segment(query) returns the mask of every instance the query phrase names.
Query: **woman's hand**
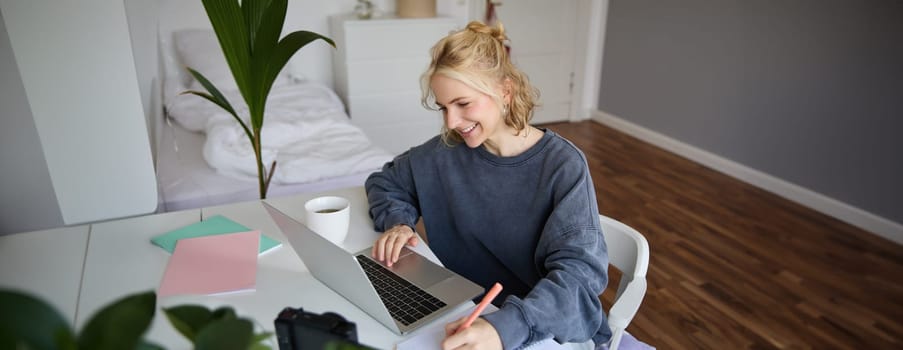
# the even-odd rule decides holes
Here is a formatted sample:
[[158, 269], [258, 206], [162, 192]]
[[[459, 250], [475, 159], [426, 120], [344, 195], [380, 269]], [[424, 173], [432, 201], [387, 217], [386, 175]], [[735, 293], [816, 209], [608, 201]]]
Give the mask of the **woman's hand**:
[[372, 256], [378, 260], [385, 262], [390, 268], [398, 259], [402, 248], [406, 245], [414, 246], [418, 243], [418, 239], [414, 230], [407, 225], [399, 224], [386, 231], [381, 235], [373, 246], [372, 251]]
[[445, 326], [446, 337], [441, 345], [443, 350], [461, 349], [498, 350], [502, 350], [502, 343], [497, 331], [489, 322], [482, 318], [477, 318], [468, 328], [458, 331], [459, 326], [464, 323], [467, 317], [463, 317]]

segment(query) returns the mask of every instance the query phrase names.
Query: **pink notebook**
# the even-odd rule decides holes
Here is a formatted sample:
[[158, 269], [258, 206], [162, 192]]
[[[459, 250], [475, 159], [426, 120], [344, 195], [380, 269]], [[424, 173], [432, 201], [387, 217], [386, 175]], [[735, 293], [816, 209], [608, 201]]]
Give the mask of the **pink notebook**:
[[182, 239], [178, 241], [166, 268], [160, 287], [157, 292], [159, 297], [183, 294], [205, 295], [254, 290], [256, 285], [257, 260], [260, 235], [259, 231], [242, 232]]

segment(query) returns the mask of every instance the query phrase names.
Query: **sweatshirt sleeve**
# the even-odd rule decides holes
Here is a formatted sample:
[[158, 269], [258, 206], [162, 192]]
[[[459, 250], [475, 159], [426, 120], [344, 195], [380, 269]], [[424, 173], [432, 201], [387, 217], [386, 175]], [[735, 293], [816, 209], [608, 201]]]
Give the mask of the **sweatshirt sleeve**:
[[498, 331], [505, 349], [512, 349], [553, 336], [559, 342], [581, 342], [591, 339], [603, 326], [607, 328], [606, 316], [598, 298], [608, 283], [608, 257], [606, 247], [599, 224], [597, 207], [591, 179], [583, 163], [566, 171], [578, 171], [562, 177], [572, 179], [555, 183], [556, 203], [545, 225], [534, 255], [534, 262], [543, 276], [523, 299], [510, 295], [497, 312], [484, 316]]
[[406, 152], [385, 164], [381, 170], [370, 175], [365, 182], [365, 187], [370, 208], [369, 213], [374, 222], [375, 230], [382, 232], [386, 229], [399, 224], [404, 224], [414, 228], [419, 215], [418, 206], [411, 165], [410, 153]]

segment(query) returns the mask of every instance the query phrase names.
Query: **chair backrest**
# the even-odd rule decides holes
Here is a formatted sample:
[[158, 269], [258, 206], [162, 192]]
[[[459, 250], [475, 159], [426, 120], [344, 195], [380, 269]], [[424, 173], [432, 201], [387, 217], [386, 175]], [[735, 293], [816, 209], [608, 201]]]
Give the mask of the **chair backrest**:
[[626, 328], [638, 310], [646, 291], [646, 282], [645, 277], [648, 269], [649, 257], [649, 245], [645, 238], [636, 230], [614, 219], [600, 215], [600, 222], [602, 231], [607, 247], [610, 264], [616, 267], [622, 274], [613, 304], [609, 311], [608, 318], [612, 333], [612, 339], [609, 349], [614, 350], [620, 345], [620, 341]]
[[609, 254], [610, 263], [616, 267], [630, 279], [640, 277], [645, 278], [648, 269], [649, 251], [648, 243], [642, 234], [625, 224], [604, 215], [600, 215], [600, 223]]

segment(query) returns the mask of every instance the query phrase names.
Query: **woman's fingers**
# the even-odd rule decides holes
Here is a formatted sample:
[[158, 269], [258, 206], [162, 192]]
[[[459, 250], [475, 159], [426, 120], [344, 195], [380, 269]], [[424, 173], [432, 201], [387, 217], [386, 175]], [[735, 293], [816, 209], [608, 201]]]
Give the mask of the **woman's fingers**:
[[380, 236], [374, 244], [372, 248], [372, 256], [379, 261], [383, 261], [384, 257], [385, 247], [387, 235], [385, 233]]
[[392, 236], [387, 232], [380, 235], [380, 236], [375, 243], [372, 248], [373, 252], [373, 257], [380, 261], [384, 261], [386, 254], [386, 247], [387, 243]]
[[461, 325], [465, 322], [468, 317], [466, 316], [465, 316], [445, 325], [445, 333], [446, 337], [448, 337], [454, 334]]
[[372, 254], [377, 260], [386, 262], [388, 266], [392, 266], [398, 260], [402, 248], [407, 244], [415, 245], [417, 241], [414, 231], [409, 227], [405, 225], [398, 225], [384, 232], [377, 240], [372, 249]]
[[404, 247], [412, 237], [414, 235], [414, 231], [410, 227], [406, 226], [399, 226], [393, 235], [393, 240], [391, 250], [387, 250], [387, 254], [391, 253], [391, 256], [387, 264], [390, 268], [399, 259], [400, 253]]
[[404, 234], [400, 234], [396, 241], [393, 247], [391, 258], [388, 264], [391, 267], [394, 263], [398, 261], [401, 252], [404, 247], [409, 241], [412, 238], [413, 232]]
[[446, 337], [441, 344], [441, 348], [445, 350], [456, 349], [479, 349], [502, 350], [502, 345], [501, 340], [497, 332], [493, 326], [482, 318], [477, 318], [469, 328], [465, 329], [458, 329], [463, 321], [459, 320], [446, 326]]

